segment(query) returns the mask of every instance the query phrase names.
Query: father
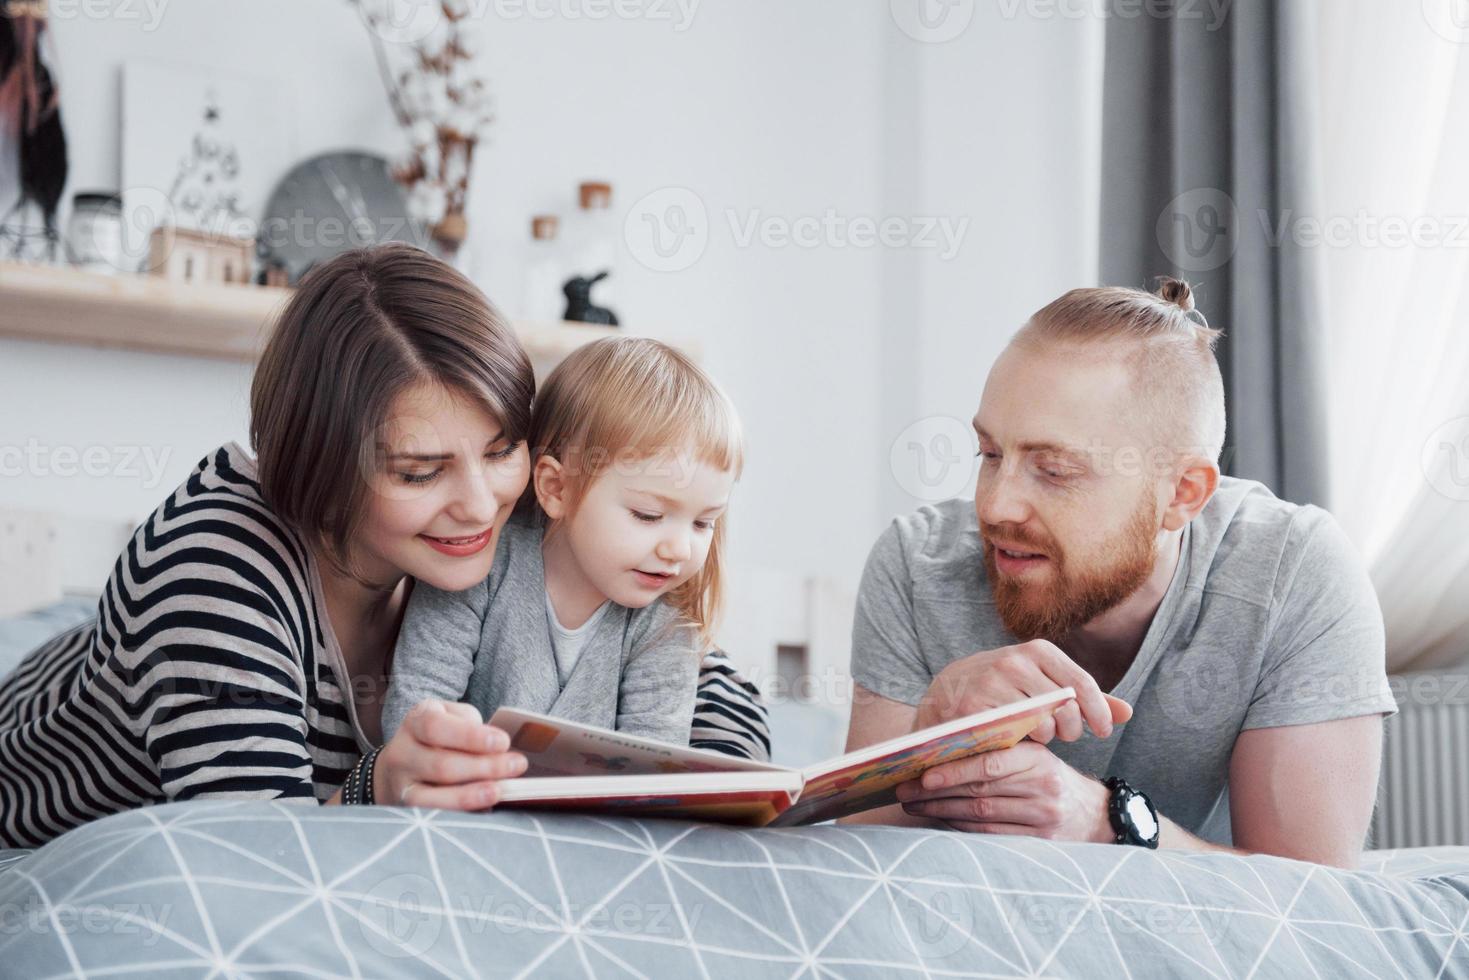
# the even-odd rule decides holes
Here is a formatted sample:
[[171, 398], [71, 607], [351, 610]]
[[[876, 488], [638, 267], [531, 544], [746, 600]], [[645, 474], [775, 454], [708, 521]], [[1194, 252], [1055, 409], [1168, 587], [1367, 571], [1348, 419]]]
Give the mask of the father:
[[[1188, 284], [1165, 279], [1158, 294], [1123, 288], [1075, 289], [1033, 315], [992, 367], [975, 421], [982, 459], [974, 504], [954, 499], [896, 519], [874, 545], [862, 581], [853, 635], [854, 700], [847, 748], [856, 749], [921, 727], [1070, 685], [1078, 697], [1013, 748], [939, 766], [898, 791], [900, 803], [850, 819], [1099, 842], [1118, 840], [1191, 850], [1262, 852], [1351, 867], [1360, 857], [1378, 786], [1383, 716], [1396, 710], [1385, 676], [1382, 621], [1372, 585], [1342, 531], [1326, 511], [1279, 501], [1261, 484], [1219, 475], [1225, 418], [1222, 378], [1212, 351], [1217, 335], [1194, 310]], [[1127, 816], [1109, 814], [1109, 803], [1127, 804], [1130, 789], [1152, 801], [1131, 800]]]

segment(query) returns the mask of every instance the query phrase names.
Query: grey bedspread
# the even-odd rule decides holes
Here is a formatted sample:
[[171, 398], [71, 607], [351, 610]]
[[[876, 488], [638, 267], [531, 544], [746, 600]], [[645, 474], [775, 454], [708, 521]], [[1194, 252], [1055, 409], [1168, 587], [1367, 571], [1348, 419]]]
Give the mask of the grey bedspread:
[[154, 807], [101, 819], [28, 854], [0, 855], [0, 972], [8, 976], [509, 976], [790, 977], [997, 976], [1236, 977], [1469, 976], [1469, 848], [1373, 853], [1362, 871], [1348, 872], [1274, 858], [1194, 855], [894, 828], [749, 831], [671, 822], [505, 813], [462, 814], [394, 808], [339, 809], [266, 803], [193, 802]]

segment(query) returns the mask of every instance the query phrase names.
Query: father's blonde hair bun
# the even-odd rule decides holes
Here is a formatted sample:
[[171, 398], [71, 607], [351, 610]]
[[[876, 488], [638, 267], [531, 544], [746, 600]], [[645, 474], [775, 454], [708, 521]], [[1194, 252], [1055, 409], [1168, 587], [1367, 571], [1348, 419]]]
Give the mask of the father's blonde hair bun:
[[1212, 351], [1222, 332], [1209, 326], [1203, 314], [1195, 308], [1193, 290], [1185, 280], [1159, 276], [1155, 293], [1128, 287], [1075, 288], [1035, 313], [1013, 340], [1022, 344], [1038, 342], [1105, 345], [1122, 349], [1133, 372], [1138, 396], [1161, 440], [1217, 460], [1222, 450], [1226, 426], [1224, 388], [1220, 369]]
[[1155, 293], [1164, 300], [1177, 306], [1187, 313], [1195, 311], [1195, 303], [1191, 287], [1186, 281], [1162, 275], [1158, 280], [1158, 287]]

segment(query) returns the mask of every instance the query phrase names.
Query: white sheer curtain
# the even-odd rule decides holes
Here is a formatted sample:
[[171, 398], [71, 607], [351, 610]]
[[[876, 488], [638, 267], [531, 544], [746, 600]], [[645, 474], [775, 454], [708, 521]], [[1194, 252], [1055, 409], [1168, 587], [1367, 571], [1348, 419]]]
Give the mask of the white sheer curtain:
[[1322, 233], [1326, 289], [1332, 508], [1365, 557], [1380, 596], [1387, 628], [1389, 669], [1397, 670], [1469, 664], [1469, 287], [1469, 22], [1465, 0], [1399, 2], [1319, 0], [1321, 89], [1322, 226], [1303, 220], [1288, 227], [1298, 234]]

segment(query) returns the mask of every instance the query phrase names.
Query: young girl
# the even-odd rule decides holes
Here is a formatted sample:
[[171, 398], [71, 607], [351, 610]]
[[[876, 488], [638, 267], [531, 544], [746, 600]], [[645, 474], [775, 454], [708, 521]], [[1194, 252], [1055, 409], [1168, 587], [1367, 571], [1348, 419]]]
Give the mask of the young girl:
[[500, 706], [516, 707], [683, 745], [689, 741], [699, 656], [712, 646], [711, 633], [721, 600], [726, 503], [744, 462], [739, 422], [727, 398], [697, 365], [667, 345], [641, 338], [608, 338], [578, 349], [553, 371], [536, 401], [531, 430], [532, 476], [520, 509], [505, 528], [488, 579], [465, 591], [449, 594], [419, 582], [410, 600], [396, 647], [382, 724], [390, 737], [411, 706], [428, 697], [468, 701], [488, 719]]

